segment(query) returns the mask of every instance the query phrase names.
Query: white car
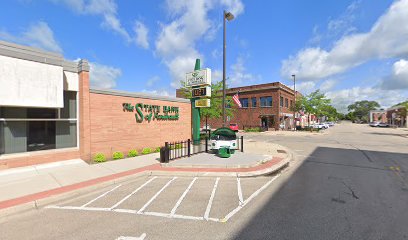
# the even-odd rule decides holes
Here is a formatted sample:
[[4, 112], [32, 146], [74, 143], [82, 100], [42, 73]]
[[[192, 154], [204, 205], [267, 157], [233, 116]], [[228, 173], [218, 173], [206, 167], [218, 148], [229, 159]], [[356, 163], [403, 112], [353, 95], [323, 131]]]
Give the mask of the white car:
[[321, 123], [316, 123], [312, 125], [313, 128], [318, 129], [327, 129], [328, 127], [329, 126]]
[[374, 127], [379, 127], [380, 122], [376, 121], [369, 123], [369, 126]]

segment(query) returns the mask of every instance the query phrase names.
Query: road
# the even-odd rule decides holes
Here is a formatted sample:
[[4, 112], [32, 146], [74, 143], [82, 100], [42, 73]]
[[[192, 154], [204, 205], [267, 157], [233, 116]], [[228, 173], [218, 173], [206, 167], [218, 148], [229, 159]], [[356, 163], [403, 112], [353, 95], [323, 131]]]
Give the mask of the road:
[[138, 177], [122, 184], [102, 188], [75, 198], [61, 200], [46, 208], [21, 214], [0, 222], [0, 239], [123, 239], [127, 236], [137, 240], [140, 235], [145, 239], [408, 239], [408, 137], [408, 131], [391, 129], [373, 128], [363, 125], [345, 123], [334, 127], [321, 134], [296, 134], [274, 133], [246, 134], [245, 138], [251, 141], [268, 141], [280, 144], [293, 150], [295, 157], [288, 168], [276, 175], [256, 178], [208, 177], [199, 178], [174, 176], [158, 177]]

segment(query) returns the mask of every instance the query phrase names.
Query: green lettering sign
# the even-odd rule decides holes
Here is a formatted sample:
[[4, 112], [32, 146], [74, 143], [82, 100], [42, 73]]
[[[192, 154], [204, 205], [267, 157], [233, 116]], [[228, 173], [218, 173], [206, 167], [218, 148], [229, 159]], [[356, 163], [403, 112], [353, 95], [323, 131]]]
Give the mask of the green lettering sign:
[[[153, 120], [179, 120], [179, 107], [171, 106], [162, 106], [163, 108], [163, 114], [160, 114], [161, 108], [161, 106], [157, 105], [152, 105], [148, 104], [138, 103], [133, 106], [132, 104], [128, 103], [122, 103], [123, 111], [129, 112], [133, 112], [136, 111], [135, 115], [136, 121], [137, 123], [141, 123], [145, 120], [149, 123]], [[174, 115], [171, 114], [174, 113]]]

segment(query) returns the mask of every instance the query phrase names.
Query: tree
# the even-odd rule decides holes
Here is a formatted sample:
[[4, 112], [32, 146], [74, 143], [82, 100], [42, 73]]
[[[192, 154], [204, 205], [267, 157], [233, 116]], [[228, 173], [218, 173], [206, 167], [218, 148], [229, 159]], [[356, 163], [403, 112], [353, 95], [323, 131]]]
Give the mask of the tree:
[[[202, 118], [206, 117], [206, 126], [207, 124], [207, 118], [214, 119], [218, 119], [222, 118], [222, 98], [223, 94], [222, 89], [223, 85], [222, 80], [218, 82], [212, 83], [211, 88], [211, 95], [210, 99], [211, 103], [211, 106], [207, 108], [200, 108], [200, 117]], [[182, 80], [181, 85], [181, 91], [184, 97], [190, 99], [191, 99], [192, 95], [191, 92], [191, 88], [187, 87], [186, 86], [184, 82]], [[232, 117], [234, 112], [234, 108], [226, 108], [226, 116]], [[232, 101], [232, 97], [230, 96], [226, 96], [226, 104], [227, 104]]]
[[308, 123], [310, 126], [310, 114], [320, 117], [324, 116], [329, 107], [326, 107], [330, 104], [331, 100], [326, 98], [325, 94], [320, 92], [320, 90], [319, 89], [315, 91], [306, 96], [301, 98], [301, 104], [303, 111], [307, 113], [308, 115]]
[[355, 119], [358, 119], [365, 122], [368, 122], [368, 116], [370, 111], [379, 108], [380, 106], [378, 102], [374, 101], [362, 100], [364, 101], [358, 101], [348, 106], [348, 111], [352, 112]]

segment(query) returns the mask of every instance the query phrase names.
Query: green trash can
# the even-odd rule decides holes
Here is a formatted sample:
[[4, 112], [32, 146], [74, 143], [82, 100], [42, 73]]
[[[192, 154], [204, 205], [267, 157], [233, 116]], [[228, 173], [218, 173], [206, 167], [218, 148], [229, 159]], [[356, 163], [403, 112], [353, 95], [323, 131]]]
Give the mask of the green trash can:
[[229, 153], [229, 149], [225, 147], [221, 147], [218, 151], [218, 155], [223, 158], [228, 158], [232, 155]]

